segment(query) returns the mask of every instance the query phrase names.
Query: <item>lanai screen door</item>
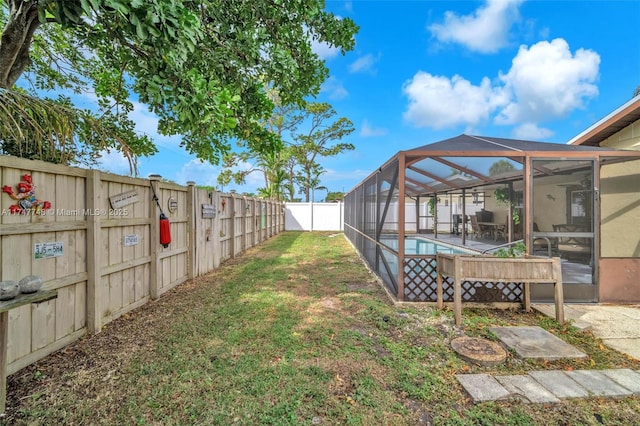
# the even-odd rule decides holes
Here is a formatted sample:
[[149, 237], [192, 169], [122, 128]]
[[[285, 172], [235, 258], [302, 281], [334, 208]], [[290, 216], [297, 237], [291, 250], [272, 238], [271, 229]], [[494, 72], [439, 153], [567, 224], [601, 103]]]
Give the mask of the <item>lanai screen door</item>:
[[[597, 275], [598, 256], [596, 227], [598, 223], [598, 193], [596, 184], [595, 161], [591, 159], [562, 160], [534, 159], [532, 163], [532, 201], [531, 246], [535, 254], [546, 255], [549, 251], [562, 259], [563, 286], [565, 302], [598, 302]], [[554, 300], [551, 286], [532, 286], [532, 297], [539, 301]]]

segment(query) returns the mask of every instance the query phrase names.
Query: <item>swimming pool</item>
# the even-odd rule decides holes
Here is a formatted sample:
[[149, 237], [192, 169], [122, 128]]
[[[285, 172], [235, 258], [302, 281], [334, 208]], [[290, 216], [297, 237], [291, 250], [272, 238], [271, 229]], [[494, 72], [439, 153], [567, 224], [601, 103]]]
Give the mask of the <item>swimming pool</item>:
[[[438, 253], [457, 254], [463, 254], [476, 253], [474, 250], [467, 250], [451, 245], [419, 237], [405, 237], [405, 255], [434, 255]], [[381, 242], [390, 248], [396, 251], [398, 250], [398, 242], [397, 238], [382, 238]]]

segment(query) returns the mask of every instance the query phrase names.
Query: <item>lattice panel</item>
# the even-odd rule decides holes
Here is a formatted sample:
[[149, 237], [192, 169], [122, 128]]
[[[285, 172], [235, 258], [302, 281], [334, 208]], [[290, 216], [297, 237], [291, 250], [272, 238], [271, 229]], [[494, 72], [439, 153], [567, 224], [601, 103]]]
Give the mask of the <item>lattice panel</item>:
[[[404, 294], [406, 301], [427, 302], [437, 302], [437, 266], [435, 258], [404, 258], [405, 289]], [[466, 302], [514, 302], [521, 303], [523, 299], [523, 283], [516, 283], [490, 282], [486, 283], [463, 281], [461, 286], [462, 292], [462, 300]], [[443, 298], [445, 302], [453, 302], [453, 279], [444, 276], [443, 283]]]
[[[404, 274], [405, 290], [404, 292], [405, 300], [412, 301], [431, 301], [435, 302], [437, 299], [437, 281], [436, 283], [437, 267], [435, 257], [429, 258], [404, 258]], [[446, 292], [447, 287], [446, 283], [442, 285]]]

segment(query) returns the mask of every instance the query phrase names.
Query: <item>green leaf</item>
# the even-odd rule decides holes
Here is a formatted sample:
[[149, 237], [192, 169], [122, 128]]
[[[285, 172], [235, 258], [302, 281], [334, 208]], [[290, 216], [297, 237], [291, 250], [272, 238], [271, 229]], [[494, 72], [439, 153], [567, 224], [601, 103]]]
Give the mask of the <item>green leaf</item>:
[[237, 125], [237, 121], [235, 118], [231, 117], [230, 117], [225, 120], [225, 125], [229, 128], [235, 128]]
[[142, 23], [138, 23], [138, 25], [136, 25], [136, 33], [139, 39], [144, 40], [146, 40], [148, 35], [145, 28]]

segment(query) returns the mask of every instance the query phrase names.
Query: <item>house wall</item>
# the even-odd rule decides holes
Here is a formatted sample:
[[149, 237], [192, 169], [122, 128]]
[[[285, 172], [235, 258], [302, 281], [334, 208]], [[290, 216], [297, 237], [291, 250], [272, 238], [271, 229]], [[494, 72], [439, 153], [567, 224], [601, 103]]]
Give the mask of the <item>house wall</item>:
[[601, 142], [599, 146], [604, 147], [622, 149], [629, 149], [640, 150], [640, 121], [636, 121], [630, 125]]
[[640, 160], [629, 161], [629, 162], [606, 165], [601, 168], [600, 196], [601, 202], [601, 257], [606, 258], [640, 257]]
[[607, 165], [601, 167], [601, 189], [600, 193], [601, 207], [601, 257], [599, 263], [599, 302], [604, 303], [636, 303], [640, 301], [640, 242], [640, 184], [640, 160]]
[[567, 222], [566, 193], [566, 189], [560, 186], [556, 183], [544, 184], [535, 183], [534, 187], [533, 214], [533, 222], [535, 222], [541, 232], [552, 232], [554, 224], [562, 224]]

